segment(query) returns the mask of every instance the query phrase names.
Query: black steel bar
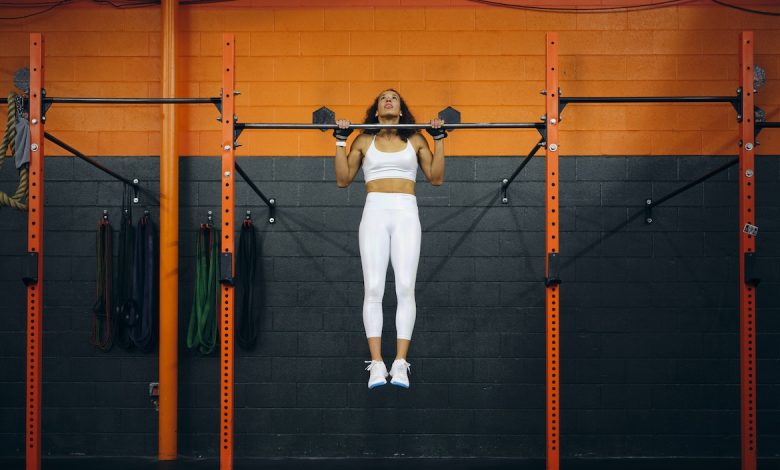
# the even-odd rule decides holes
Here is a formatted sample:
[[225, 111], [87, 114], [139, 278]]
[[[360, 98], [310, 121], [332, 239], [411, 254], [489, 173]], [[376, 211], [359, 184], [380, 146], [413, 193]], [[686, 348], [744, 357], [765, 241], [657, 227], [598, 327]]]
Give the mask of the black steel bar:
[[739, 159], [734, 159], [714, 169], [706, 174], [678, 189], [672, 192], [658, 200], [654, 201], [651, 199], [647, 199], [648, 203], [645, 208], [646, 212], [663, 203], [681, 193], [695, 186], [738, 163]]
[[93, 166], [128, 185], [132, 186], [135, 190], [139, 188], [138, 182], [125, 178], [109, 169], [96, 162], [91, 158], [88, 157], [69, 145], [45, 131], [44, 135], [46, 139], [50, 141]]
[[780, 128], [780, 122], [756, 122], [754, 127], [763, 128]]
[[221, 103], [221, 98], [127, 98], [104, 98], [82, 97], [45, 97], [43, 100], [44, 103], [60, 103], [83, 104], [213, 104]]
[[727, 103], [731, 103], [738, 99], [737, 97], [721, 96], [688, 96], [670, 97], [665, 97], [560, 97], [561, 104], [576, 103], [639, 103], [668, 102], [707, 103], [716, 103], [720, 102]]
[[[235, 128], [240, 130], [249, 129], [305, 129], [320, 130], [335, 129], [339, 126], [335, 124], [309, 124], [287, 123], [237, 123]], [[507, 128], [508, 129], [518, 128], [529, 129], [540, 129], [545, 127], [545, 123], [468, 123], [448, 124], [444, 123], [441, 128], [453, 130], [458, 129]], [[353, 129], [424, 129], [431, 128], [430, 124], [351, 124], [349, 127]]]
[[262, 192], [254, 183], [239, 165], [236, 161], [235, 166], [236, 170], [244, 180], [254, 191], [268, 206], [272, 210], [275, 204], [275, 200], [267, 198]]
[[544, 138], [542, 138], [532, 149], [509, 178], [502, 180], [501, 185], [501, 200], [504, 205], [508, 203], [507, 191], [508, 187], [530, 161], [540, 148], [544, 147]]

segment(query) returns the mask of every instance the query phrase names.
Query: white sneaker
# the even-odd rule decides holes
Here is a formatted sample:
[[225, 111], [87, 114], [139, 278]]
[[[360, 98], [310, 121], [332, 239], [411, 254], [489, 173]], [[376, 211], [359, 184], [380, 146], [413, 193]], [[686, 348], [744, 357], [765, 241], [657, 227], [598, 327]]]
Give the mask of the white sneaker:
[[401, 387], [405, 388], [409, 388], [409, 383], [408, 374], [410, 374], [410, 364], [403, 359], [398, 359], [393, 362], [391, 367], [390, 374], [392, 377], [391, 384]]
[[388, 372], [386, 366], [383, 361], [366, 361], [364, 362], [369, 365], [364, 369], [370, 371], [370, 376], [368, 382], [368, 388], [371, 389], [384, 385], [387, 383], [386, 377], [388, 376]]

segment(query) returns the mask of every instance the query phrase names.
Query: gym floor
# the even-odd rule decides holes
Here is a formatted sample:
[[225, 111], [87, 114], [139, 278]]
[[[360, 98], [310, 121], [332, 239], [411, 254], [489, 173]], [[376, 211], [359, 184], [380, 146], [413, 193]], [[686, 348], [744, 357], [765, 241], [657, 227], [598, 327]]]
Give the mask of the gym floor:
[[[295, 470], [299, 469], [336, 470], [397, 470], [400, 466], [407, 470], [541, 470], [546, 467], [543, 459], [441, 459], [409, 458], [405, 459], [237, 459], [234, 463], [234, 470]], [[180, 459], [174, 462], [159, 462], [155, 459], [139, 458], [43, 458], [42, 470], [105, 470], [210, 470], [219, 468], [218, 459]], [[739, 459], [660, 459], [640, 458], [636, 459], [574, 459], [561, 461], [561, 468], [567, 470], [740, 470]], [[25, 468], [23, 459], [0, 459], [0, 466], [5, 470], [21, 470]], [[759, 459], [758, 470], [771, 470], [780, 469], [780, 459]]]

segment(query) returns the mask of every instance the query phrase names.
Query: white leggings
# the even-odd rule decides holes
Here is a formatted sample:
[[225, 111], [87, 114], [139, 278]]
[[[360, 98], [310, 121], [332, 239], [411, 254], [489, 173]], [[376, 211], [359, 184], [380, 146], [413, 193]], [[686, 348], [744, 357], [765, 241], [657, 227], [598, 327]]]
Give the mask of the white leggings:
[[364, 282], [363, 319], [367, 337], [382, 337], [383, 317], [382, 305], [388, 261], [392, 262], [394, 273], [397, 298], [396, 324], [397, 338], [411, 340], [416, 316], [415, 286], [421, 243], [421, 229], [415, 195], [411, 194], [368, 192], [359, 230], [359, 243]]

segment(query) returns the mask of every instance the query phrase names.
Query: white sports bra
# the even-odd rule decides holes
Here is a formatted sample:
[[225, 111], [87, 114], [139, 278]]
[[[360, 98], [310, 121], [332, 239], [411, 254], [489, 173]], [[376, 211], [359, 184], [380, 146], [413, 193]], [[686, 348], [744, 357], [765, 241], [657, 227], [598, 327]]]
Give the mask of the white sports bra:
[[411, 143], [407, 140], [406, 146], [403, 150], [395, 152], [384, 152], [377, 149], [375, 145], [375, 136], [367, 151], [363, 161], [362, 166], [365, 181], [367, 182], [379, 179], [392, 178], [397, 178], [415, 181], [416, 177], [418, 164], [416, 153]]

